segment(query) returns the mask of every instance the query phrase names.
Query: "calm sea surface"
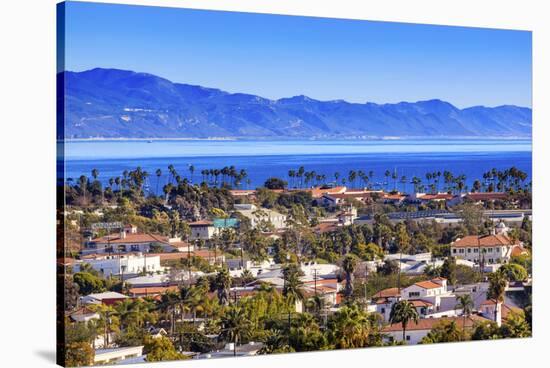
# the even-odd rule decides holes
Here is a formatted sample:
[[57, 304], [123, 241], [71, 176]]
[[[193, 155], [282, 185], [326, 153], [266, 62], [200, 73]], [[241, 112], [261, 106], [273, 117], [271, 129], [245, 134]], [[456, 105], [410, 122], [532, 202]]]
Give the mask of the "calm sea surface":
[[[160, 188], [168, 179], [168, 165], [174, 165], [180, 176], [190, 178], [189, 165], [195, 166], [194, 181], [201, 181], [200, 170], [234, 165], [238, 170], [245, 169], [251, 181], [250, 187], [261, 185], [270, 175], [288, 179], [288, 170], [304, 166], [306, 171], [314, 170], [318, 174], [325, 174], [328, 181], [334, 181], [334, 172], [338, 172], [346, 178], [350, 170], [374, 171], [373, 183], [385, 182], [384, 171], [389, 170], [407, 178], [418, 176], [425, 180], [425, 172], [449, 170], [457, 175], [466, 174], [468, 185], [492, 168], [505, 169], [514, 166], [528, 173], [530, 181], [532, 169], [531, 140], [405, 140], [355, 141], [191, 141], [173, 140], [146, 142], [148, 141], [78, 141], [65, 143], [65, 178], [76, 178], [83, 174], [90, 176], [92, 168], [99, 169], [99, 179], [105, 183], [112, 177], [120, 176], [124, 170], [132, 170], [138, 166], [151, 173], [150, 187], [155, 190], [158, 181], [154, 173], [159, 167], [164, 173], [160, 180]], [[242, 187], [247, 188], [246, 182]]]

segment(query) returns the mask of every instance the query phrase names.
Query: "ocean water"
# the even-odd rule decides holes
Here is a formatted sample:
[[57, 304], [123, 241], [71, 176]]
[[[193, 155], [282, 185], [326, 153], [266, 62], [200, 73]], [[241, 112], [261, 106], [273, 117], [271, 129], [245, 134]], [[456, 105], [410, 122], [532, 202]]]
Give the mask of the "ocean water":
[[[139, 166], [150, 173], [149, 186], [153, 192], [157, 186], [156, 169], [160, 168], [163, 174], [159, 180], [159, 189], [168, 181], [168, 165], [174, 165], [180, 176], [198, 182], [202, 179], [201, 170], [234, 166], [247, 171], [251, 184], [243, 183], [242, 188], [260, 186], [268, 177], [275, 176], [288, 180], [288, 171], [303, 165], [306, 171], [314, 170], [318, 174], [325, 174], [328, 182], [334, 181], [334, 172], [340, 172], [340, 178], [347, 177], [350, 170], [374, 171], [374, 177], [369, 181], [383, 187], [386, 179], [383, 173], [387, 170], [397, 173], [399, 178], [404, 175], [410, 180], [415, 175], [426, 181], [424, 173], [449, 170], [456, 175], [465, 174], [467, 185], [471, 185], [475, 179], [482, 179], [482, 174], [493, 168], [502, 170], [514, 166], [526, 172], [531, 180], [532, 167], [531, 140], [433, 140], [328, 141], [206, 141], [160, 140], [151, 142], [134, 140], [116, 141], [74, 141], [65, 143], [65, 178], [76, 178], [83, 174], [89, 176], [93, 167], [99, 170], [99, 179], [106, 184], [111, 177], [121, 176], [124, 170], [131, 170]], [[412, 185], [404, 187], [398, 183], [397, 189], [411, 191]], [[189, 165], [195, 166], [195, 174], [191, 175]], [[393, 181], [390, 177], [389, 188], [393, 188]]]

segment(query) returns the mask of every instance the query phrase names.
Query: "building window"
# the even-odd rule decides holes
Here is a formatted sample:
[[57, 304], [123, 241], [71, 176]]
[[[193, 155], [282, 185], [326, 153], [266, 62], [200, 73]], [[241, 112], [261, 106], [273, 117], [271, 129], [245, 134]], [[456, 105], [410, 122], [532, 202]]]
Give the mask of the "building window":
[[385, 308], [381, 308], [381, 313], [384, 314], [385, 314]]
[[410, 335], [406, 335], [406, 341], [410, 341], [411, 338]]
[[464, 253], [464, 249], [460, 249], [459, 252], [459, 253], [463, 254]]
[[474, 248], [473, 252], [474, 250], [474, 253], [478, 253], [478, 248]]
[[418, 297], [420, 296], [420, 292], [409, 292], [409, 298], [414, 297]]
[[454, 252], [452, 253], [456, 253], [457, 250], [455, 249], [451, 250]]
[[488, 253], [492, 253], [493, 252], [493, 248], [488, 248]]
[[467, 251], [467, 253], [471, 253], [472, 252], [471, 248], [468, 248]]

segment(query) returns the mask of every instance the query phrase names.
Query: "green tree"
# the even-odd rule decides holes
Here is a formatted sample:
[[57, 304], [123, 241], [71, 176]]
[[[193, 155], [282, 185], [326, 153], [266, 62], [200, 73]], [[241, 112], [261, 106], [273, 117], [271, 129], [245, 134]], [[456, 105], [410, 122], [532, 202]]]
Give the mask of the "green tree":
[[266, 180], [264, 184], [264, 187], [268, 189], [276, 189], [278, 190], [283, 189], [287, 186], [287, 182], [279, 178], [273, 177], [271, 177]]
[[105, 282], [99, 277], [87, 272], [77, 272], [73, 277], [74, 282], [78, 285], [80, 294], [83, 295], [87, 295], [93, 293], [97, 293], [105, 291]]
[[505, 275], [506, 279], [511, 282], [519, 281], [523, 281], [527, 279], [528, 275], [527, 271], [522, 265], [512, 263], [508, 263], [500, 267], [498, 271], [499, 272]]
[[155, 338], [147, 336], [144, 341], [144, 346], [143, 353], [147, 355], [146, 361], [151, 362], [180, 360], [189, 359], [186, 356], [178, 352], [175, 348], [172, 342], [168, 338], [164, 337], [159, 337]]
[[406, 341], [406, 330], [407, 326], [410, 321], [418, 322], [419, 316], [417, 311], [413, 304], [406, 300], [402, 300], [393, 304], [390, 314], [390, 323], [401, 323], [403, 331], [403, 341]]
[[64, 348], [65, 352], [65, 366], [70, 367], [91, 366], [94, 362], [94, 351], [90, 343], [86, 342], [68, 342]]
[[233, 306], [225, 313], [221, 320], [222, 328], [221, 336], [224, 340], [233, 342], [234, 346], [233, 352], [235, 357], [236, 355], [238, 343], [247, 338], [250, 331], [250, 322], [244, 309], [239, 306]]
[[331, 318], [329, 322], [328, 329], [329, 340], [334, 347], [338, 349], [358, 348], [369, 346], [369, 337], [371, 324], [367, 314], [356, 305], [346, 306], [339, 309]]
[[456, 321], [441, 321], [433, 327], [431, 331], [424, 337], [422, 339], [420, 343], [422, 344], [435, 343], [452, 342], [463, 341], [465, 336], [463, 328], [462, 330], [457, 326]]
[[456, 274], [457, 267], [455, 258], [451, 256], [450, 256], [446, 258], [441, 267], [441, 272], [440, 270], [441, 277], [443, 277], [447, 279], [450, 285], [455, 285], [457, 281]]

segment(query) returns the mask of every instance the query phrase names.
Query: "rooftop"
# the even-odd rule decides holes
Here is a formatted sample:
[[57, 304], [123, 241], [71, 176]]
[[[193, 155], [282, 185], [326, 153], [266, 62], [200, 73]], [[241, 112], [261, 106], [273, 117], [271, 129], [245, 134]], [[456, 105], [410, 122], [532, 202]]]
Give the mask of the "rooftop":
[[457, 240], [450, 245], [456, 247], [476, 247], [478, 246], [485, 247], [504, 246], [519, 245], [519, 241], [512, 241], [508, 236], [501, 234], [496, 235], [489, 235], [481, 236], [469, 235]]

